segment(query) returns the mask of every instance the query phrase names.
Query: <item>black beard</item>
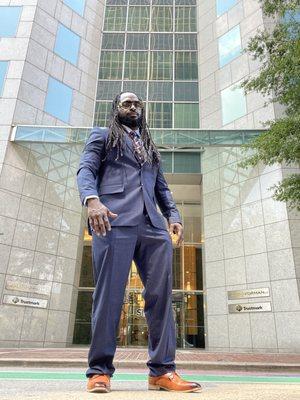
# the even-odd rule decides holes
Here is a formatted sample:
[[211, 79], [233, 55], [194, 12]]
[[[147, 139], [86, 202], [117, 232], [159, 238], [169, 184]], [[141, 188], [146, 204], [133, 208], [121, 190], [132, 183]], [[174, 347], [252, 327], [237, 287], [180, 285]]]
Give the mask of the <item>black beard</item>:
[[135, 128], [137, 126], [141, 126], [142, 118], [142, 116], [140, 116], [136, 119], [130, 118], [131, 117], [122, 116], [118, 115], [118, 119], [120, 123], [127, 126], [131, 128]]

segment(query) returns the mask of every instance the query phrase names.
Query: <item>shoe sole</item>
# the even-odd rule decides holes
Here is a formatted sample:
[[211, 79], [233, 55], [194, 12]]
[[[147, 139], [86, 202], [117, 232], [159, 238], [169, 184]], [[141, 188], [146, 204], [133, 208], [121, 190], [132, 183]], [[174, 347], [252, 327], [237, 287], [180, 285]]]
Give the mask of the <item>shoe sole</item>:
[[98, 387], [91, 389], [87, 389], [88, 392], [93, 393], [108, 393], [112, 390], [105, 388]]
[[154, 385], [149, 384], [148, 386], [148, 390], [161, 390], [173, 392], [183, 393], [200, 392], [202, 391], [202, 388], [198, 388], [186, 390], [174, 390], [165, 388], [160, 386]]

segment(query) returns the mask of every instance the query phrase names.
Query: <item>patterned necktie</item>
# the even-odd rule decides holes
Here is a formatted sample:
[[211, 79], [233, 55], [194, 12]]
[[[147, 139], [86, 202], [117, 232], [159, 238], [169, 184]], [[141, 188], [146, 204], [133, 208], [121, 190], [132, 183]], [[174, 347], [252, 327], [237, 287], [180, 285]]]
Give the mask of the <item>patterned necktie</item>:
[[139, 163], [142, 165], [144, 164], [147, 158], [147, 156], [146, 151], [144, 147], [143, 142], [137, 133], [133, 131], [129, 131], [131, 132], [128, 132], [129, 137], [132, 139], [134, 151], [136, 157]]

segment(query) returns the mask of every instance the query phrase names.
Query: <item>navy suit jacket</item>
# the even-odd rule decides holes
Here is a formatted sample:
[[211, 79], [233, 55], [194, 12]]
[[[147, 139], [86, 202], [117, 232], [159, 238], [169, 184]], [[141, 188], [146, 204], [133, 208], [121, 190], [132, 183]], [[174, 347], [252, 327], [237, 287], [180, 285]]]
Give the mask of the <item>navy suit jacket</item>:
[[116, 148], [113, 148], [107, 155], [106, 150], [106, 142], [108, 135], [108, 128], [93, 128], [84, 148], [77, 173], [77, 182], [82, 204], [87, 196], [95, 195], [99, 197], [101, 202], [112, 212], [118, 214], [117, 218], [110, 220], [112, 226], [135, 226], [139, 224], [143, 215], [144, 204], [153, 226], [162, 229], [166, 229], [166, 223], [164, 219], [157, 209], [157, 203], [163, 215], [170, 223], [181, 222], [180, 216], [165, 179], [162, 170], [161, 165], [145, 163], [141, 166], [138, 162], [134, 154], [133, 145], [132, 140], [125, 134], [125, 139], [126, 145], [122, 156], [116, 161]]

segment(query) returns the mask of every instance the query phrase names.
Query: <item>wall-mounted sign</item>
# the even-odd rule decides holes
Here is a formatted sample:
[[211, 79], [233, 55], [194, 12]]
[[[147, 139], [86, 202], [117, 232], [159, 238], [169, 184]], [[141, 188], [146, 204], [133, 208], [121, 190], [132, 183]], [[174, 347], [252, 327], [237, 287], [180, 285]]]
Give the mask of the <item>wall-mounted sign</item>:
[[12, 305], [23, 306], [33, 307], [40, 308], [47, 308], [48, 300], [44, 299], [25, 297], [21, 296], [11, 295], [5, 294], [3, 297], [3, 303]]
[[24, 281], [20, 279], [16, 280], [7, 280], [6, 283], [6, 289], [10, 290], [28, 292], [45, 295], [50, 295], [51, 289], [51, 282], [39, 283], [37, 283], [37, 284]]
[[241, 299], [246, 298], [265, 297], [270, 297], [269, 288], [256, 288], [254, 289], [237, 290], [229, 291], [227, 293], [229, 301], [230, 300]]
[[234, 304], [230, 304], [228, 305], [228, 309], [229, 313], [240, 313], [259, 312], [267, 312], [272, 311], [270, 302], [264, 302], [260, 303], [252, 303]]

